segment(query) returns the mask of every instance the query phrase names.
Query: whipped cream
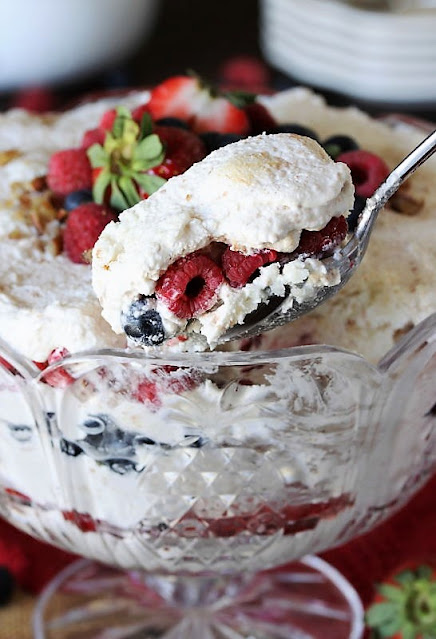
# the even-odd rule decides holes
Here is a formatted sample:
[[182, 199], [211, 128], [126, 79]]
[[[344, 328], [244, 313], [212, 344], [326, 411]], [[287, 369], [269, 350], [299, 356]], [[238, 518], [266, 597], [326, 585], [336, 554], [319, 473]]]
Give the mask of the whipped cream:
[[[248, 254], [268, 248], [289, 254], [297, 248], [302, 230], [321, 230], [334, 216], [347, 215], [353, 204], [354, 192], [350, 171], [345, 164], [334, 162], [314, 140], [291, 134], [277, 134], [252, 137], [218, 149], [181, 175], [171, 179], [153, 195], [120, 215], [119, 222], [107, 225], [93, 249], [93, 285], [102, 306], [102, 313], [117, 334], [123, 330], [121, 316], [140, 295], [149, 296], [154, 293], [157, 281], [172, 262], [214, 242], [222, 242], [234, 250]], [[223, 283], [217, 293], [216, 309], [198, 315], [196, 324], [188, 329], [204, 334], [212, 348], [227, 328], [243, 321], [245, 315], [273, 294], [285, 296], [286, 286], [302, 285], [309, 277], [309, 271], [298, 267], [281, 269], [269, 267], [272, 278], [256, 278], [252, 286], [244, 287], [241, 292]], [[168, 338], [184, 330], [188, 322], [169, 312], [162, 301], [158, 300], [156, 310], [163, 320]], [[312, 259], [311, 270], [322, 273], [322, 263]], [[318, 277], [325, 285], [330, 281], [328, 277]]]
[[[0, 512], [16, 525], [41, 538], [87, 556], [132, 569], [174, 568], [174, 557], [182, 567], [198, 569], [195, 556], [211, 557], [211, 538], [182, 531], [185, 513], [208, 521], [262, 510], [267, 503], [294, 503], [293, 484], [307, 486], [310, 497], [340, 497], [346, 490], [370, 481], [374, 498], [370, 523], [393, 501], [421, 468], [431, 440], [432, 418], [419, 436], [409, 427], [413, 418], [387, 422], [387, 429], [365, 428], [376, 400], [374, 386], [381, 373], [360, 358], [344, 359], [341, 353], [328, 361], [319, 348], [313, 358], [295, 351], [273, 370], [272, 360], [266, 354], [266, 371], [251, 353], [235, 354], [235, 363], [245, 363], [249, 383], [238, 383], [231, 361], [224, 375], [210, 359], [223, 354], [206, 354], [201, 361], [209, 379], [196, 378], [192, 387], [181, 379], [154, 404], [153, 388], [140, 401], [132, 397], [132, 382], [154, 358], [125, 358], [132, 370], [125, 377], [112, 359], [88, 357], [79, 364], [63, 363], [77, 380], [71, 387], [58, 388], [0, 370]], [[44, 174], [52, 151], [79, 143], [83, 131], [91, 127], [114, 100], [83, 107], [61, 116], [40, 119], [17, 111], [0, 118], [0, 144], [21, 154], [0, 168], [0, 336], [27, 358], [43, 361], [54, 347], [65, 346], [74, 351], [117, 345], [121, 339], [100, 316], [99, 306], [91, 287], [91, 268], [74, 264], [50, 250], [59, 228], [56, 219], [48, 222], [42, 233], [32, 224], [16, 199], [13, 185]], [[433, 160], [411, 178], [406, 195], [422, 205], [412, 217], [387, 207], [380, 215], [365, 261], [343, 291], [304, 319], [263, 335], [259, 348], [274, 348], [319, 341], [353, 349], [376, 363], [401, 334], [436, 309], [434, 224], [436, 207]], [[380, 154], [392, 167], [425, 136], [411, 126], [389, 127], [354, 109], [332, 109], [320, 98], [301, 88], [262, 99], [279, 121], [293, 121], [314, 128], [322, 138], [342, 132], [353, 136], [365, 148]], [[237, 555], [237, 562], [249, 558], [251, 570], [273, 564], [277, 556], [292, 558], [344, 540], [344, 528], [350, 529], [350, 509], [292, 536], [238, 535], [250, 544]], [[434, 388], [429, 382], [412, 407], [431, 407], [434, 402]], [[277, 282], [274, 264], [262, 268], [263, 284], [250, 282], [252, 289]], [[289, 263], [294, 283], [310, 269], [310, 261]], [[356, 501], [355, 519], [361, 533], [368, 500]], [[236, 560], [223, 544], [221, 568], [231, 570]], [[210, 242], [202, 220], [186, 218]], [[371, 462], [374, 473], [368, 478], [368, 449], [373, 450], [377, 463]], [[220, 313], [238, 309], [235, 299], [226, 307], [224, 293]], [[177, 229], [169, 228], [168, 246], [178, 238]], [[140, 252], [144, 238], [130, 238]], [[290, 242], [297, 229], [289, 229], [285, 240]], [[300, 373], [291, 363], [300, 358]], [[91, 517], [99, 524], [98, 532], [92, 528]], [[250, 246], [234, 240], [239, 250]], [[345, 488], [343, 466], [349, 469]], [[154, 234], [154, 219], [146, 230]], [[136, 295], [136, 280], [128, 284]], [[278, 234], [266, 241], [280, 242]], [[156, 260], [162, 259], [156, 243]]]

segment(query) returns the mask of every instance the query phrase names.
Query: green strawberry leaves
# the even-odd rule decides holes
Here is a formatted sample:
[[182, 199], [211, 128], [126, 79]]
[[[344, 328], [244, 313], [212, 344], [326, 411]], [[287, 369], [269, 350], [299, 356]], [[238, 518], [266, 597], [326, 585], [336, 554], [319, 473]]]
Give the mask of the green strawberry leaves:
[[226, 98], [236, 107], [242, 109], [251, 104], [255, 103], [258, 94], [248, 92], [241, 90], [234, 90], [225, 93], [222, 95]]
[[140, 124], [134, 121], [129, 110], [123, 107], [119, 107], [112, 129], [106, 135], [104, 144], [94, 144], [87, 151], [92, 168], [97, 170], [93, 188], [93, 199], [100, 204], [104, 202], [108, 192], [110, 193], [110, 203], [113, 208], [121, 211], [134, 205], [142, 199], [138, 186], [149, 195], [165, 184], [165, 179], [146, 172], [161, 164], [165, 156], [165, 150], [158, 136], [152, 132], [152, 122], [150, 116], [145, 112]]
[[413, 570], [409, 569], [399, 572], [390, 583], [381, 584], [377, 589], [380, 601], [370, 606], [366, 613], [366, 623], [373, 631], [372, 638], [377, 639], [382, 639], [399, 636], [403, 639], [422, 639], [436, 637], [436, 582], [432, 568], [428, 566], [422, 565]]

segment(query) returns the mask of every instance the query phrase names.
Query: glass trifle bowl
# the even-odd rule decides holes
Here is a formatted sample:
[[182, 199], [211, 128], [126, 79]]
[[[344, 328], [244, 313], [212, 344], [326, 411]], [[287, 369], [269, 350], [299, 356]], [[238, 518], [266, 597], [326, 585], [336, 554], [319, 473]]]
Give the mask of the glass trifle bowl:
[[311, 555], [344, 542], [369, 529], [398, 508], [421, 486], [435, 466], [436, 314], [417, 326], [376, 366], [355, 354], [329, 346], [303, 346], [275, 351], [190, 353], [164, 356], [124, 350], [103, 350], [65, 356], [43, 370], [1, 344], [0, 397], [2, 434], [0, 448], [0, 513], [11, 523], [38, 538], [87, 558], [69, 565], [42, 594], [33, 619], [35, 638], [147, 639], [153, 637], [202, 639], [357, 638], [363, 631], [362, 608], [354, 590], [331, 566]]

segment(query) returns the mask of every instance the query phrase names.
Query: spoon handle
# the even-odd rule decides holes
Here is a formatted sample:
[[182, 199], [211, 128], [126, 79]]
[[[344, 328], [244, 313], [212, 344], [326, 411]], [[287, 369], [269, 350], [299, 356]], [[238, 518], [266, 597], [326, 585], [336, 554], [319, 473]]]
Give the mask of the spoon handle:
[[368, 200], [358, 223], [355, 234], [364, 251], [371, 232], [378, 214], [381, 209], [384, 205], [392, 196], [406, 179], [436, 151], [436, 129], [426, 138], [404, 159], [400, 163], [389, 175]]

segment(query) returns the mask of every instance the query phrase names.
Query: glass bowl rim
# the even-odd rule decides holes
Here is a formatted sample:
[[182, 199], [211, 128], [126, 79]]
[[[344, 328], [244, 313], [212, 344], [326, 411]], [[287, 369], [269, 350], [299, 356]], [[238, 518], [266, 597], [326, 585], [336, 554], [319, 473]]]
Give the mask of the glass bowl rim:
[[17, 351], [0, 338], [0, 357], [4, 356], [23, 376], [33, 378], [37, 381], [49, 373], [64, 366], [73, 365], [80, 362], [98, 360], [107, 362], [111, 360], [120, 363], [138, 362], [158, 366], [175, 366], [187, 368], [221, 367], [277, 364], [284, 361], [297, 361], [330, 355], [335, 356], [340, 359], [358, 362], [377, 374], [383, 373], [404, 353], [433, 334], [436, 341], [436, 313], [433, 313], [420, 322], [406, 334], [374, 364], [358, 353], [333, 345], [317, 343], [308, 345], [292, 346], [274, 350], [232, 351], [177, 352], [147, 351], [137, 348], [117, 348], [90, 349], [66, 354], [42, 370], [31, 360]]

